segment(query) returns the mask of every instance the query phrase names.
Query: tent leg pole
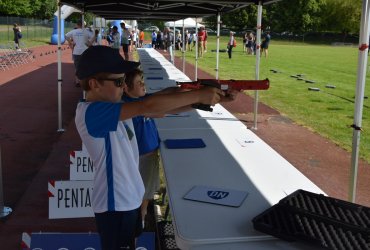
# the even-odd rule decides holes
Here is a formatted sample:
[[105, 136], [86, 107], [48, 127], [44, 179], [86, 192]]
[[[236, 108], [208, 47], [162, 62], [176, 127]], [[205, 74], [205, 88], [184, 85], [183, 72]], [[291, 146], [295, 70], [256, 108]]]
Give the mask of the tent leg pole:
[[8, 216], [12, 211], [12, 209], [8, 207], [5, 207], [4, 204], [3, 188], [2, 175], [2, 168], [1, 151], [1, 146], [0, 148], [0, 218], [2, 218]]
[[349, 194], [349, 201], [355, 202], [356, 198], [356, 191], [358, 171], [358, 162], [360, 143], [360, 137], [362, 122], [363, 104], [364, 94], [366, 79], [366, 75], [368, 55], [368, 47], [370, 28], [370, 7], [369, 0], [363, 0], [362, 9], [360, 31], [357, 74], [356, 88], [355, 101], [355, 108], [353, 128], [352, 152], [351, 161], [350, 177]]
[[58, 68], [58, 115], [58, 132], [64, 132], [63, 126], [62, 123], [62, 95], [61, 91], [62, 85], [62, 78], [61, 55], [62, 51], [61, 53], [61, 4], [59, 0], [58, 3], [58, 25], [57, 23], [58, 29], [58, 54], [57, 52], [58, 62], [57, 66]]
[[184, 75], [185, 73], [185, 58], [186, 46], [186, 42], [187, 44], [185, 37], [185, 27], [184, 18], [183, 20], [182, 35], [182, 64], [183, 62], [182, 68]]
[[218, 12], [217, 15], [217, 32], [216, 49], [216, 78], [218, 81], [219, 77], [219, 56], [220, 40], [220, 33], [221, 17], [220, 12]]
[[193, 42], [195, 38], [196, 39], [196, 43], [195, 46], [196, 44], [195, 52], [196, 56], [195, 54], [195, 79], [193, 80], [197, 81], [198, 77], [198, 19], [196, 16], [195, 20], [196, 18], [196, 30], [194, 35], [193, 36]]
[[[261, 37], [261, 33], [262, 13], [262, 3], [263, 2], [259, 1], [258, 6], [257, 25], [257, 30], [256, 49], [256, 62], [255, 79], [258, 80], [259, 80], [259, 76], [260, 58], [260, 51]], [[254, 93], [254, 123], [252, 129], [257, 130], [257, 124], [258, 104], [258, 93], [257, 89]]]

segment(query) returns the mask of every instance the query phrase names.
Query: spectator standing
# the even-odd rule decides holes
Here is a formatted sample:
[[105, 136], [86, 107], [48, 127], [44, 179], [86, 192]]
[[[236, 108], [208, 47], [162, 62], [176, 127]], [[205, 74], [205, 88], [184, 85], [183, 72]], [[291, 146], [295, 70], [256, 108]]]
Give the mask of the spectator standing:
[[137, 30], [132, 30], [131, 34], [132, 40], [132, 50], [136, 50], [138, 37], [138, 33]]
[[[74, 63], [75, 69], [77, 70], [81, 55], [90, 45], [91, 47], [91, 41], [93, 37], [93, 34], [88, 30], [82, 27], [82, 22], [81, 20], [77, 22], [76, 29], [74, 29], [69, 32], [65, 35], [66, 39], [68, 42], [70, 47], [73, 50], [72, 55]], [[80, 87], [80, 81], [76, 75], [75, 80], [75, 85], [76, 87]]]
[[264, 52], [265, 56], [266, 59], [268, 56], [268, 49], [271, 38], [270, 33], [270, 31], [266, 31], [263, 36], [263, 39], [261, 45], [261, 57], [263, 52]]
[[166, 48], [170, 55], [170, 61], [173, 65], [174, 63], [173, 48], [172, 44], [174, 40], [174, 37], [172, 31], [171, 33], [169, 27], [165, 27], [165, 33], [164, 31], [165, 36], [165, 40]]
[[191, 34], [193, 34], [192, 37], [192, 46], [191, 51], [195, 46], [198, 38], [196, 32], [195, 31]]
[[129, 41], [129, 54], [131, 54], [132, 50], [132, 41], [133, 43], [132, 37], [132, 33], [130, 30], [128, 39]]
[[185, 30], [183, 45], [183, 50], [184, 52], [187, 51], [188, 46], [189, 32], [188, 30]]
[[93, 40], [92, 45], [94, 46], [98, 45], [102, 45], [102, 38], [100, 34], [99, 29], [95, 29]]
[[142, 48], [143, 48], [144, 38], [145, 38], [145, 34], [143, 30], [142, 29], [139, 33], [139, 47]]
[[205, 36], [204, 34], [203, 48], [203, 52], [207, 52], [207, 45], [208, 33], [206, 29], [205, 28], [204, 26], [204, 30]]
[[198, 41], [198, 57], [203, 57], [204, 46], [204, 42], [205, 36], [204, 27], [200, 27], [200, 28], [197, 35]]
[[157, 41], [156, 39], [157, 44], [156, 48], [159, 49], [163, 49], [163, 43], [162, 39], [163, 37], [163, 33], [160, 31], [158, 31], [157, 34]]
[[167, 52], [167, 32], [165, 27], [163, 34], [162, 32], [162, 40], [164, 51], [165, 52]]
[[187, 48], [188, 51], [192, 51], [193, 34], [191, 30], [188, 34], [188, 40], [187, 38], [188, 42], [187, 46], [188, 50]]
[[125, 61], [114, 49], [104, 46], [92, 46], [83, 53], [77, 71], [77, 75], [81, 80], [82, 89], [86, 91], [86, 101], [79, 103], [76, 109], [75, 123], [79, 134], [93, 162], [94, 168], [94, 176], [92, 198], [92, 206], [99, 235], [102, 249], [135, 249], [135, 238], [140, 234], [142, 229], [140, 208], [145, 189], [138, 167], [139, 161], [139, 155], [137, 141], [131, 118], [151, 114], [160, 114], [195, 103], [214, 105], [220, 101], [234, 99], [232, 95], [226, 95], [222, 90], [215, 88], [205, 88], [177, 93], [169, 94], [153, 95], [139, 101], [128, 103], [121, 103], [121, 98], [125, 87], [125, 74], [137, 67], [138, 63]]
[[182, 37], [180, 32], [176, 32], [176, 45], [178, 50], [182, 50]]
[[19, 41], [22, 37], [21, 28], [17, 23], [14, 23], [13, 28], [14, 37], [13, 42], [14, 40], [15, 48], [16, 50], [20, 50], [20, 46]]
[[126, 24], [123, 22], [120, 23], [120, 24], [122, 32], [121, 37], [121, 43], [123, 50], [124, 55], [124, 59], [128, 61], [129, 59], [130, 61], [129, 55], [130, 37], [130, 31], [126, 28]]
[[234, 37], [234, 33], [231, 31], [230, 30], [230, 35], [229, 40], [227, 46], [227, 50], [229, 59], [233, 58], [232, 57], [232, 51], [233, 47], [236, 47], [236, 41]]
[[112, 41], [113, 43], [112, 32], [112, 27], [109, 27], [108, 31], [107, 29], [106, 39], [108, 43], [109, 46], [111, 46]]
[[246, 32], [243, 37], [243, 52], [249, 53], [247, 52], [247, 48], [248, 44], [247, 45], [248, 41], [248, 37], [249, 33], [247, 32]]
[[248, 32], [247, 41], [247, 45], [246, 43], [247, 50], [247, 54], [255, 55], [254, 54], [254, 46], [255, 38], [252, 32], [250, 32], [249, 34]]
[[157, 42], [157, 33], [155, 31], [154, 29], [151, 35], [152, 44], [152, 48], [156, 49], [154, 48], [158, 47], [156, 46]]
[[119, 51], [117, 52], [119, 53], [121, 41], [121, 36], [119, 32], [118, 33], [118, 28], [117, 26], [113, 26], [112, 31], [112, 40], [111, 47]]

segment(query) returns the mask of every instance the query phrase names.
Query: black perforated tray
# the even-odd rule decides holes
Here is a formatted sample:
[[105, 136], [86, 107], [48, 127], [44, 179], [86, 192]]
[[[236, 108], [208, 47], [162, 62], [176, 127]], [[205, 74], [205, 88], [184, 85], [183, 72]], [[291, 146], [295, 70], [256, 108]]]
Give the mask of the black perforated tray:
[[286, 197], [277, 204], [268, 209], [253, 219], [254, 228], [259, 231], [266, 233], [285, 240], [292, 241], [298, 240], [307, 242], [326, 249], [344, 249], [342, 250], [354, 249], [363, 250], [370, 249], [370, 208], [318, 194], [312, 193], [302, 190], [297, 191]]
[[160, 249], [161, 250], [180, 250], [177, 245], [175, 240], [174, 229], [172, 223], [169, 221], [161, 221], [157, 223], [157, 229], [158, 229], [157, 233], [159, 241]]

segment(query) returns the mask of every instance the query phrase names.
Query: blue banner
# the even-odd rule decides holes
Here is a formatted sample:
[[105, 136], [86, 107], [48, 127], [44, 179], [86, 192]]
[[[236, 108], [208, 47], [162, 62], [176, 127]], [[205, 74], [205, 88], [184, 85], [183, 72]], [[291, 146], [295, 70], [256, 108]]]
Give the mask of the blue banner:
[[[101, 250], [100, 245], [100, 241], [98, 233], [31, 233], [31, 250]], [[155, 236], [154, 232], [145, 232], [137, 239], [137, 250], [155, 250]]]

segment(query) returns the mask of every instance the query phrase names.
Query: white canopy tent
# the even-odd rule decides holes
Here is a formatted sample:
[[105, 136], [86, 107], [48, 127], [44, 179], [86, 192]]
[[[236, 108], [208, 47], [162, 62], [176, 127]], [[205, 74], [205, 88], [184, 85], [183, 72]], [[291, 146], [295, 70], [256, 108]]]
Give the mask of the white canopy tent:
[[168, 27], [174, 27], [195, 28], [197, 24], [199, 28], [200, 27], [204, 27], [205, 26], [201, 24], [196, 22], [193, 18], [188, 18], [184, 19], [178, 20], [174, 22], [175, 21], [171, 21], [165, 22], [165, 24], [164, 25]]

